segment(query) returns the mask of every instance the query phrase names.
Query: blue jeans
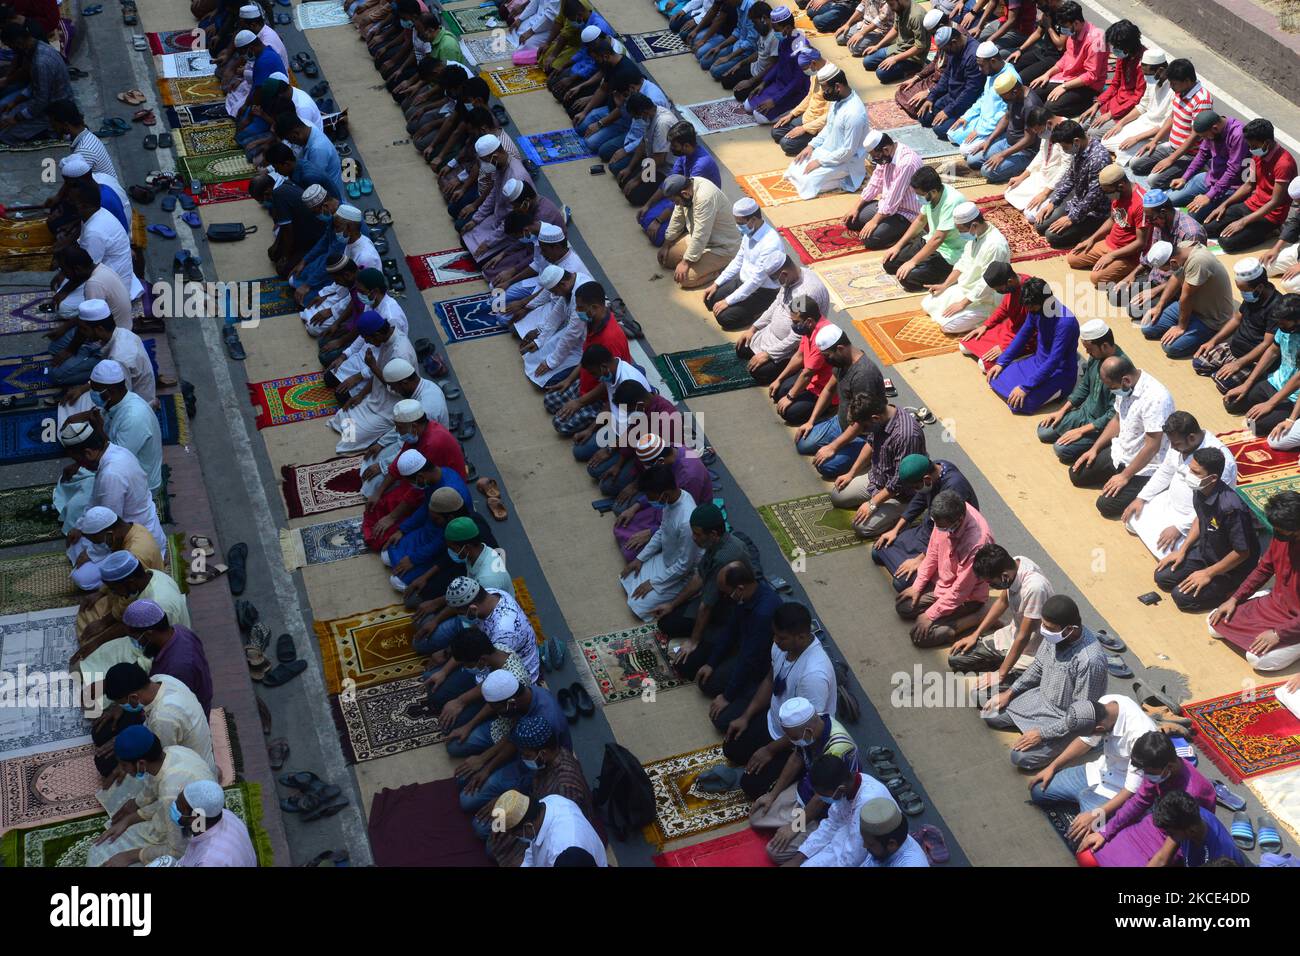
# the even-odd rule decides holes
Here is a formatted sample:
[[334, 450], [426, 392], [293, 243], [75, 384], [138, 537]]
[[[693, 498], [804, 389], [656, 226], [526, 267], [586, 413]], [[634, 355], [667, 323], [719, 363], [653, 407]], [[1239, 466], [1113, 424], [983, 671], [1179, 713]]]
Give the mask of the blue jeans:
[[[606, 162], [621, 145], [631, 124], [630, 117], [625, 116], [586, 137], [587, 146]], [[610, 108], [601, 106], [591, 111], [586, 120], [587, 125], [600, 121], [609, 114]]]
[[[1186, 358], [1191, 356], [1200, 345], [1210, 340], [1215, 333], [1194, 313], [1188, 319], [1185, 331], [1171, 343], [1162, 347], [1166, 355], [1171, 358]], [[1175, 302], [1165, 308], [1154, 324], [1142, 328], [1142, 335], [1149, 340], [1158, 340], [1170, 329], [1177, 325], [1181, 316], [1180, 303]]]
[[412, 647], [419, 655], [426, 656], [449, 647], [452, 640], [461, 629], [461, 623], [457, 617], [451, 617], [439, 624], [432, 634], [413, 641]]
[[492, 720], [490, 719], [477, 725], [471, 732], [465, 741], [448, 741], [446, 748], [449, 756], [457, 758], [464, 758], [482, 753], [493, 745], [491, 730]]
[[712, 66], [718, 56], [718, 49], [729, 37], [719, 34], [713, 34], [696, 53], [697, 59], [703, 67], [707, 69]]
[[1024, 171], [1033, 159], [1033, 155], [1023, 150], [1008, 157], [994, 171], [983, 168], [984, 164], [989, 156], [1006, 149], [1010, 145], [1004, 136], [993, 142], [987, 150], [978, 152], [967, 157], [967, 163], [991, 183], [1003, 183]]
[[[50, 384], [61, 387], [68, 387], [84, 384], [89, 381], [90, 375], [101, 356], [101, 346], [84, 341], [75, 353], [63, 362], [49, 367], [48, 374]], [[75, 326], [62, 334], [50, 344], [49, 351], [56, 354], [68, 348], [72, 341], [76, 331]]]
[[1168, 191], [1168, 195], [1175, 207], [1184, 207], [1193, 198], [1204, 193], [1208, 187], [1208, 177], [1206, 173], [1198, 173], [1187, 181], [1181, 189]]
[[[833, 415], [813, 426], [806, 436], [797, 442], [796, 448], [800, 455], [813, 455], [841, 435], [842, 431], [837, 414]], [[856, 460], [865, 442], [865, 438], [857, 438], [842, 447], [816, 469], [823, 478], [832, 479], [846, 472]]]
[[[516, 758], [492, 773], [482, 787], [473, 794], [467, 794], [462, 790], [459, 800], [462, 811], [474, 815], [484, 806], [495, 801], [497, 797], [509, 790], [515, 789], [527, 792], [531, 785], [534, 773], [525, 767], [520, 759]], [[464, 781], [457, 777], [457, 784], [463, 787]]]
[[1080, 812], [1088, 812], [1104, 805], [1109, 799], [1098, 794], [1089, 787], [1085, 766], [1074, 766], [1056, 772], [1046, 788], [1038, 784], [1034, 785], [1030, 792], [1031, 799], [1036, 805], [1057, 804], [1077, 806]]
[[752, 53], [751, 49], [741, 44], [737, 44], [730, 50], [715, 59], [710, 69], [710, 74], [714, 79], [719, 80], [728, 73], [741, 61]]
[[885, 47], [863, 58], [863, 68], [868, 71], [873, 71], [877, 70], [881, 63], [891, 55], [893, 51], [890, 47]]
[[844, 3], [834, 2], [812, 15], [811, 20], [819, 32], [834, 32], [847, 21], [852, 14], [855, 5], [851, 3]]

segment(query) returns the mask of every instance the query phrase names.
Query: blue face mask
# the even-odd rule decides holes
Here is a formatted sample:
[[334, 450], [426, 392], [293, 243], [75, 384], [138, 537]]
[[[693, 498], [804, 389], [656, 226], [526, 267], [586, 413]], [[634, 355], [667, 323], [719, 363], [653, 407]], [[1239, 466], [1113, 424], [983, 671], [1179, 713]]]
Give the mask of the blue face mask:
[[404, 29], [412, 29], [414, 25], [413, 21], [411, 21], [404, 19], [399, 20], [400, 26]]
[[1068, 38], [1072, 37], [1074, 34], [1074, 29], [1067, 27], [1061, 27], [1058, 32], [1059, 32], [1061, 36]]
[[448, 551], [450, 558], [455, 562], [462, 565], [467, 563], [467, 558], [464, 556], [452, 551]]
[[142, 780], [146, 778], [147, 774], [141, 771], [137, 771], [134, 776], [138, 780]]
[[649, 506], [655, 509], [661, 510], [666, 508], [666, 503], [659, 501], [649, 500]]
[[413, 444], [418, 442], [418, 436], [413, 433], [403, 433], [400, 437], [402, 442], [406, 444]]
[[134, 648], [141, 653], [145, 653], [145, 646], [140, 640], [131, 636], [130, 640]]
[[1266, 153], [1266, 149], [1262, 148], [1251, 148], [1249, 151], [1251, 156], [1257, 158], [1263, 157]]
[[463, 628], [471, 628], [477, 626], [477, 620], [475, 617], [464, 615], [459, 615], [458, 618]]
[[1133, 393], [1133, 388], [1117, 388], [1113, 390], [1115, 395], [1121, 398], [1129, 398]]
[[138, 703], [134, 704], [128, 702], [121, 705], [124, 712], [133, 714], [137, 714], [144, 711], [144, 706]]
[[753, 235], [753, 228], [747, 224], [742, 224], [738, 226], [738, 228], [741, 234], [747, 237]]
[[1259, 293], [1255, 291], [1249, 291], [1242, 294], [1243, 301], [1247, 303], [1254, 303], [1258, 301], [1259, 297]]
[[527, 769], [534, 771], [540, 769], [540, 764], [536, 761], [525, 758], [521, 758], [522, 762]]
[[614, 376], [611, 374], [607, 374], [599, 376], [599, 381], [606, 384], [611, 384], [614, 380]]
[[97, 407], [102, 409], [106, 407], [106, 401], [102, 393], [96, 390], [91, 390], [90, 397], [93, 404]]
[[177, 805], [174, 801], [169, 808], [169, 813], [173, 822], [174, 823], [179, 826], [181, 825], [182, 816]]
[[973, 232], [967, 232], [959, 229], [957, 233], [960, 239], [964, 242], [971, 242], [975, 240], [976, 236]]

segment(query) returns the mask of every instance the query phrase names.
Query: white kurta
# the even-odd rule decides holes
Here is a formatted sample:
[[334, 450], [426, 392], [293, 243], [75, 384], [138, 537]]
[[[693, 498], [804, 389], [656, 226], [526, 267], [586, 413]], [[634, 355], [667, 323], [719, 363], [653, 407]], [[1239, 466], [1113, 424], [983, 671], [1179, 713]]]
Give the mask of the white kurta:
[[[364, 354], [367, 347], [364, 339], [358, 335], [343, 351], [344, 360], [334, 372], [339, 381], [344, 381], [356, 373], [369, 377], [369, 372], [364, 361]], [[374, 308], [394, 329], [409, 336], [409, 320], [400, 305], [390, 295], [385, 295]]]
[[156, 401], [155, 377], [153, 367], [141, 338], [131, 330], [121, 327], [116, 327], [107, 344], [105, 358], [116, 361], [123, 366], [127, 376], [127, 383], [130, 390], [152, 406]]
[[1061, 149], [1059, 144], [1050, 144], [1045, 136], [1039, 150], [1026, 169], [1027, 177], [1016, 186], [1008, 188], [1004, 193], [1004, 197], [1008, 203], [1026, 213], [1026, 218], [1033, 222], [1035, 218], [1028, 206], [1034, 198], [1044, 191], [1053, 189], [1069, 166], [1072, 159]]
[[[1137, 496], [1144, 504], [1141, 514], [1125, 523], [1128, 530], [1138, 536], [1156, 558], [1161, 559], [1181, 546], [1195, 518], [1194, 501], [1195, 492], [1186, 480], [1190, 475], [1191, 455], [1185, 456], [1169, 446], [1157, 469]], [[1235, 487], [1237, 480], [1237, 464], [1233, 456], [1213, 433], [1207, 430], [1199, 448], [1216, 448], [1224, 452], [1225, 466], [1221, 479], [1228, 486]], [[1179, 532], [1178, 538], [1169, 549], [1161, 549], [1157, 543], [1163, 532], [1169, 527], [1176, 527]]]
[[[952, 268], [961, 275], [951, 286], [938, 295], [926, 295], [920, 305], [945, 334], [956, 334], [970, 331], [988, 319], [1001, 297], [984, 281], [984, 273], [988, 266], [995, 261], [1010, 262], [1011, 252], [1005, 237], [990, 224], [983, 234], [966, 243], [962, 254]], [[970, 300], [965, 308], [951, 316], [943, 315], [949, 307], [964, 300]]]
[[854, 191], [860, 189], [865, 176], [865, 163], [867, 151], [863, 144], [870, 127], [866, 109], [858, 95], [851, 92], [846, 98], [830, 105], [825, 126], [810, 142], [811, 158], [820, 165], [812, 172], [805, 172], [808, 163], [795, 160], [786, 171], [783, 177], [793, 184], [801, 199], [811, 199], [823, 192], [839, 190]]
[[[378, 439], [381, 449], [377, 456], [363, 458], [359, 471], [363, 474], [371, 464], [378, 464], [380, 473], [362, 483], [362, 493], [368, 497], [381, 485], [390, 465], [406, 447], [400, 440], [395, 427]], [[449, 421], [446, 399], [440, 387], [432, 380], [422, 379], [412, 398], [420, 403], [426, 417], [446, 427]]]
[[103, 263], [113, 270], [126, 288], [132, 301], [143, 295], [144, 288], [134, 273], [129, 235], [112, 213], [101, 207], [82, 224], [78, 243], [88, 254], [96, 265]]
[[154, 781], [154, 800], [139, 807], [143, 820], [133, 825], [120, 838], [105, 844], [90, 847], [88, 858], [89, 866], [101, 866], [120, 851], [138, 849], [143, 864], [165, 854], [178, 858], [185, 854], [184, 837], [179, 826], [171, 820], [170, 807], [190, 783], [217, 779], [201, 757], [184, 746], [165, 747], [162, 766]]
[[[373, 382], [365, 398], [351, 410], [340, 410], [330, 421], [330, 426], [342, 436], [335, 449], [339, 454], [365, 449], [393, 428], [393, 405], [401, 399], [383, 381]], [[405, 334], [394, 329], [387, 341], [377, 348], [376, 365], [381, 369], [395, 358], [405, 359], [414, 367], [418, 366], [418, 360], [413, 347]]]
[[141, 396], [128, 392], [119, 403], [104, 411], [105, 429], [109, 441], [124, 448], [133, 454], [147, 476], [150, 492], [156, 491], [162, 486], [162, 437], [157, 415]]
[[585, 850], [592, 855], [598, 867], [607, 867], [607, 860], [605, 848], [598, 834], [576, 803], [560, 794], [553, 794], [540, 798], [545, 808], [545, 815], [535, 839], [527, 848], [521, 865], [525, 867], [554, 867], [556, 859], [566, 850], [576, 847]]
[[[558, 324], [549, 330], [542, 330], [536, 339], [537, 349], [523, 355], [524, 372], [535, 385], [542, 386], [559, 371], [576, 367], [580, 361], [587, 333], [587, 322], [576, 306], [576, 292], [583, 284], [592, 281], [590, 276], [580, 273], [576, 278], [570, 295], [563, 300], [557, 300], [550, 314], [558, 320]], [[538, 372], [544, 362], [548, 371]]]
[[145, 708], [145, 724], [160, 740], [164, 748], [177, 745], [190, 749], [206, 762], [214, 778], [219, 775], [212, 744], [209, 722], [196, 696], [182, 681], [170, 675], [160, 674], [150, 678], [161, 687], [153, 699]]
[[167, 543], [149, 487], [148, 478], [133, 454], [124, 448], [110, 442], [98, 462], [88, 503], [84, 507], [101, 506], [107, 507], [125, 521], [143, 525], [155, 539], [164, 557], [167, 553]]
[[524, 49], [539, 49], [549, 40], [560, 8], [560, 0], [530, 0], [519, 14], [517, 27], [510, 34], [510, 39], [517, 46], [523, 33], [532, 31], [532, 35], [523, 44]]
[[[690, 516], [697, 505], [691, 495], [683, 489], [677, 500], [662, 510], [660, 526], [649, 541], [637, 556], [643, 566], [635, 573], [621, 578], [631, 610], [644, 621], [652, 621], [650, 610], [676, 597], [684, 587], [701, 553], [701, 549], [696, 546], [690, 528]], [[649, 593], [637, 598], [631, 596], [640, 583], [650, 581], [652, 586]]]
[[[563, 325], [569, 300], [560, 299], [550, 292], [542, 288], [531, 302], [526, 312], [514, 325], [515, 331], [522, 339], [535, 329], [539, 330], [539, 338], [545, 337]], [[574, 286], [575, 290], [582, 281], [589, 281], [588, 270], [580, 256], [571, 249], [556, 264], [567, 272], [584, 277]], [[552, 264], [542, 259], [542, 270]], [[527, 279], [520, 281], [536, 284], [537, 279]]]
[[[328, 333], [341, 321], [347, 318], [351, 310], [352, 289], [331, 283], [321, 289], [322, 300], [313, 308], [299, 314], [309, 335], [318, 338]], [[310, 320], [320, 315], [323, 311], [329, 316], [322, 321], [314, 324]]]
[[833, 801], [823, 821], [805, 840], [798, 851], [806, 857], [802, 867], [857, 867], [861, 865], [868, 852], [862, 844], [859, 822], [860, 809], [868, 802], [875, 799], [893, 799], [889, 791], [882, 783], [866, 774], [858, 774], [859, 786], [853, 797]]
[[1124, 127], [1106, 132], [1101, 141], [1115, 154], [1117, 164], [1127, 168], [1137, 156], [1138, 151], [1150, 143], [1149, 139], [1141, 142], [1129, 150], [1121, 149], [1119, 144], [1135, 136], [1156, 132], [1170, 116], [1173, 108], [1174, 94], [1168, 82], [1157, 84], [1148, 81], [1139, 103], [1142, 113]]

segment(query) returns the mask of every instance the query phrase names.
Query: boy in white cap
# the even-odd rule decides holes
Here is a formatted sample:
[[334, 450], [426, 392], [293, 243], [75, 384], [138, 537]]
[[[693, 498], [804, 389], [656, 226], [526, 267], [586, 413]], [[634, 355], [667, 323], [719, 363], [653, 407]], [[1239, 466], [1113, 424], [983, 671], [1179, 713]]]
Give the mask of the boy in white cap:
[[1090, 319], [1080, 326], [1079, 338], [1086, 356], [1073, 389], [1062, 406], [1039, 422], [1037, 432], [1039, 441], [1053, 444], [1053, 451], [1061, 462], [1071, 464], [1082, 454], [1091, 448], [1097, 435], [1103, 430], [1115, 413], [1112, 389], [1102, 381], [1100, 374], [1101, 363], [1111, 356], [1123, 354], [1108, 326], [1102, 319]]
[[401, 398], [393, 404], [391, 418], [394, 426], [366, 449], [359, 469], [362, 479], [362, 493], [369, 499], [382, 483], [390, 465], [408, 446], [396, 429], [399, 424], [410, 424], [423, 419], [439, 424], [445, 429], [448, 423], [448, 412], [445, 397], [437, 383], [420, 377], [413, 367], [405, 378], [399, 377], [405, 369], [401, 364], [385, 369], [392, 381], [385, 379], [389, 389]]
[[1011, 253], [1007, 241], [997, 228], [986, 221], [975, 204], [968, 201], [957, 206], [953, 212], [954, 228], [963, 246], [962, 253], [943, 282], [929, 287], [929, 294], [921, 301], [921, 307], [947, 335], [968, 332], [987, 320], [998, 303], [999, 297], [984, 279], [984, 273], [993, 262], [1010, 263]]
[[784, 175], [794, 186], [801, 199], [810, 199], [822, 192], [858, 190], [865, 178], [866, 149], [863, 140], [870, 128], [865, 106], [858, 95], [850, 87], [845, 73], [835, 64], [826, 64], [817, 74], [823, 97], [831, 104], [825, 125], [799, 154]]
[[548, 266], [539, 281], [554, 301], [547, 307], [545, 323], [537, 328], [537, 334], [530, 340], [525, 336], [523, 359], [525, 373], [533, 383], [542, 389], [565, 380], [579, 364], [584, 346], [588, 325], [586, 315], [578, 307], [577, 290], [593, 280], [589, 274], [570, 272], [559, 266]]
[[66, 201], [67, 183], [79, 181], [93, 182], [99, 189], [102, 207], [109, 210], [129, 232], [130, 222], [126, 212], [131, 207], [128, 195], [113, 175], [94, 172], [86, 156], [81, 153], [74, 152], [59, 159], [58, 166], [63, 181], [60, 190], [44, 202], [51, 211], [48, 225], [52, 233], [57, 234], [76, 221], [75, 209]]
[[748, 196], [733, 204], [732, 212], [742, 238], [736, 254], [705, 292], [704, 301], [721, 327], [730, 331], [747, 328], [760, 316], [778, 293], [778, 284], [774, 276], [785, 262], [786, 254], [782, 237], [763, 217], [756, 201]]
[[475, 153], [479, 157], [481, 170], [491, 176], [490, 188], [486, 189], [480, 180], [480, 195], [484, 197], [461, 235], [466, 247], [482, 268], [494, 257], [502, 251], [508, 241], [504, 229], [505, 219], [513, 209], [513, 202], [503, 191], [506, 183], [513, 179], [532, 186], [532, 180], [521, 160], [506, 151], [500, 137], [489, 133], [475, 141]]
[[356, 266], [358, 270], [371, 269], [382, 270], [382, 261], [371, 239], [365, 233], [362, 228], [363, 215], [359, 208], [350, 204], [342, 204], [337, 209], [335, 215], [336, 232], [341, 232], [346, 241], [344, 253]]
[[107, 437], [85, 422], [65, 424], [59, 436], [66, 453], [82, 468], [94, 475], [89, 496], [74, 514], [64, 514], [64, 520], [75, 524], [86, 509], [96, 506], [106, 507], [125, 521], [142, 525], [147, 528], [165, 557], [167, 550], [166, 536], [159, 520], [155, 503], [149, 489], [148, 477], [133, 454], [124, 448], [108, 441]]

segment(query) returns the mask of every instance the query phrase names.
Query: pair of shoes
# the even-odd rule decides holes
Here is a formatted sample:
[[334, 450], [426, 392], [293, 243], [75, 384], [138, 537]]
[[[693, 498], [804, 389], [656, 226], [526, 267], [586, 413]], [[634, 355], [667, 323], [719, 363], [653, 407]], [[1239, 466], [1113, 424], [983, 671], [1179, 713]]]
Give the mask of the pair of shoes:
[[575, 681], [570, 687], [559, 690], [556, 696], [562, 711], [569, 722], [574, 724], [579, 716], [589, 717], [594, 715], [595, 709], [593, 700], [580, 682]]
[[264, 676], [263, 682], [266, 686], [273, 687], [281, 686], [304, 672], [307, 667], [307, 662], [298, 657], [293, 638], [289, 633], [279, 635], [276, 646], [276, 656], [279, 663]]

